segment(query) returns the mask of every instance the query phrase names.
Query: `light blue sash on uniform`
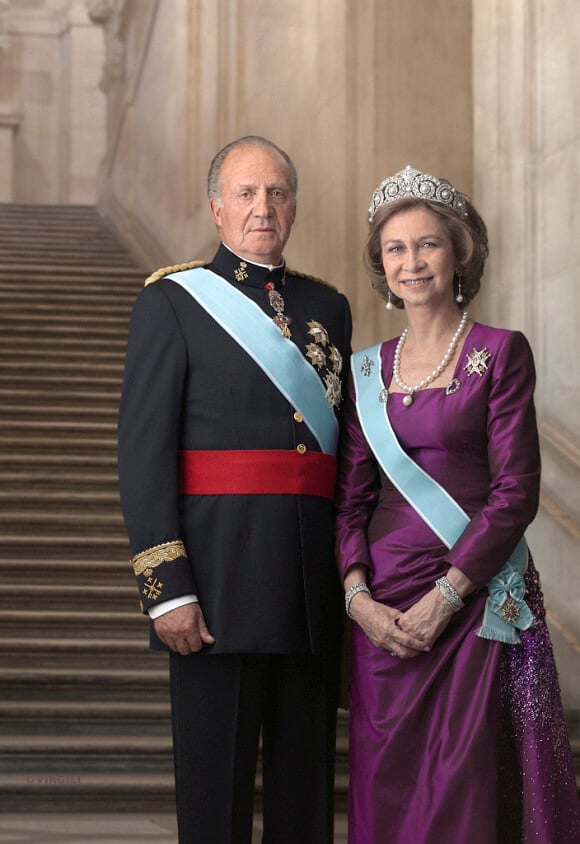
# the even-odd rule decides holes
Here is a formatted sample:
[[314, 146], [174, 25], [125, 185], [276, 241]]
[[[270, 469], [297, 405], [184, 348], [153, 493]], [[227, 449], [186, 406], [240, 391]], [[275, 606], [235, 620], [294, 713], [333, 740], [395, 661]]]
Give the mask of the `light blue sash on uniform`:
[[[386, 402], [379, 401], [379, 395], [385, 388], [382, 378], [380, 344], [352, 354], [351, 365], [356, 390], [358, 415], [364, 435], [380, 466], [397, 489], [444, 544], [449, 548], [453, 547], [471, 520], [445, 489], [408, 456], [399, 443], [390, 423]], [[482, 626], [477, 632], [479, 636], [516, 645], [520, 640], [514, 628], [525, 630], [533, 623], [533, 615], [524, 600], [525, 586], [523, 577], [528, 563], [528, 552], [525, 538], [522, 537], [509, 559], [488, 584], [488, 593]]]
[[305, 423], [318, 441], [322, 451], [327, 454], [336, 455], [338, 435], [338, 425], [336, 417], [326, 398], [322, 381], [294, 343], [283, 337], [279, 329], [260, 307], [220, 276], [207, 269], [200, 267], [170, 274], [166, 276], [181, 285], [236, 342], [248, 353], [289, 402], [303, 415]]

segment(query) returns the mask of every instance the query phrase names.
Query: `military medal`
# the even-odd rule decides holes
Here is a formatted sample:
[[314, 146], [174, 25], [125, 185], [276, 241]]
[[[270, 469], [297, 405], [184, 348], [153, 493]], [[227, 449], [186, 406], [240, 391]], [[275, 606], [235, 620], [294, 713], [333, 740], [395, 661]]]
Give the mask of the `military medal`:
[[339, 405], [342, 398], [341, 389], [341, 383], [338, 375], [334, 372], [327, 370], [327, 374], [324, 376], [324, 380], [326, 387], [325, 395], [330, 406], [334, 407]]
[[270, 305], [275, 310], [276, 315], [273, 319], [273, 321], [278, 327], [285, 338], [290, 339], [292, 336], [289, 326], [293, 319], [284, 314], [285, 303], [281, 294], [275, 289], [268, 289], [268, 296]]
[[241, 282], [245, 280], [249, 277], [246, 270], [247, 266], [246, 262], [242, 260], [238, 268], [234, 270], [234, 274], [238, 282]]
[[326, 364], [326, 355], [323, 349], [314, 343], [311, 343], [306, 345], [306, 355], [312, 364], [319, 370]]
[[343, 358], [336, 346], [329, 344], [329, 336], [327, 331], [321, 323], [315, 320], [307, 322], [308, 328], [308, 334], [313, 338], [314, 342], [306, 344], [306, 356], [315, 368], [319, 370], [326, 366], [326, 371], [323, 377], [325, 388], [325, 396], [331, 408], [338, 406], [342, 400], [341, 382], [339, 377], [343, 366]]
[[324, 346], [328, 345], [329, 339], [328, 333], [326, 330], [319, 322], [313, 320], [308, 322], [309, 333], [314, 339], [315, 343]]

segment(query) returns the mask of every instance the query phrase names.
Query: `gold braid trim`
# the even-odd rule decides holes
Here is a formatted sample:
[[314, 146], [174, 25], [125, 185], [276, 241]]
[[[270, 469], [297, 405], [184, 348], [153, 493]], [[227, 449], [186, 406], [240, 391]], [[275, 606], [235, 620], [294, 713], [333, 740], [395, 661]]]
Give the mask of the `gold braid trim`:
[[204, 261], [191, 261], [189, 262], [175, 265], [162, 268], [153, 273], [146, 278], [144, 285], [146, 286], [172, 273], [205, 266], [208, 263]]
[[322, 279], [318, 278], [318, 277], [296, 271], [290, 268], [286, 268], [287, 275], [291, 275], [313, 281], [317, 283], [327, 287], [337, 292], [338, 292], [338, 288]]
[[139, 553], [132, 558], [131, 562], [136, 576], [142, 574], [148, 569], [153, 569], [165, 562], [170, 562], [182, 557], [187, 557], [187, 553], [183, 542], [179, 540], [162, 543]]

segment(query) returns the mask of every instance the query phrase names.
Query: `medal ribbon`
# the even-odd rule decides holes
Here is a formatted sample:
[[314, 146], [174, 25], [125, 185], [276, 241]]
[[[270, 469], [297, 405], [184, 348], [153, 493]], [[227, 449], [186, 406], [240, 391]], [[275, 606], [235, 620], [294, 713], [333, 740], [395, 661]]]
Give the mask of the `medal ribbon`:
[[278, 327], [262, 310], [259, 306], [220, 276], [204, 268], [195, 268], [166, 276], [182, 286], [232, 338], [247, 352], [292, 406], [302, 413], [305, 423], [317, 440], [322, 451], [335, 456], [338, 442], [338, 422], [332, 409], [327, 402], [323, 383], [295, 344], [282, 336]]

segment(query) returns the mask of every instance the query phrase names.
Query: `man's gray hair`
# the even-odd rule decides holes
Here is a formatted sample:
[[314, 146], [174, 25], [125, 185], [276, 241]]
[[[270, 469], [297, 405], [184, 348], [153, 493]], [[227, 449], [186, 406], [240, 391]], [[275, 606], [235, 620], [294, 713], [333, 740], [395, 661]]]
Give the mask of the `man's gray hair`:
[[293, 162], [287, 153], [272, 142], [265, 138], [260, 136], [248, 135], [231, 142], [218, 152], [213, 159], [208, 172], [207, 189], [208, 198], [214, 200], [221, 205], [221, 172], [223, 164], [227, 156], [233, 149], [243, 146], [257, 146], [271, 149], [278, 153], [288, 167], [290, 178], [290, 186], [292, 194], [296, 197], [298, 182], [297, 172]]

